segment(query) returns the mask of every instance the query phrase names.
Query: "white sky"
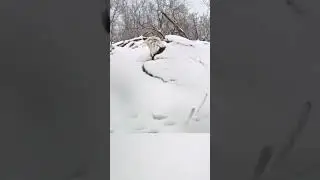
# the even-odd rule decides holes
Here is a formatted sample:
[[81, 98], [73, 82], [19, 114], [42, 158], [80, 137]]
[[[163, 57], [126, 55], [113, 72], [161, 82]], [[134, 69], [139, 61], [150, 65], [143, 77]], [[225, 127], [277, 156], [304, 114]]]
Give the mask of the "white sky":
[[193, 12], [198, 12], [199, 14], [203, 14], [207, 12], [207, 8], [202, 1], [203, 0], [186, 0], [189, 4], [190, 10]]
[[[202, 0], [186, 0], [187, 4], [188, 2], [189, 7], [192, 12], [197, 12], [201, 15], [202, 14], [207, 13], [208, 8], [204, 3]], [[207, 1], [209, 0], [205, 0]]]

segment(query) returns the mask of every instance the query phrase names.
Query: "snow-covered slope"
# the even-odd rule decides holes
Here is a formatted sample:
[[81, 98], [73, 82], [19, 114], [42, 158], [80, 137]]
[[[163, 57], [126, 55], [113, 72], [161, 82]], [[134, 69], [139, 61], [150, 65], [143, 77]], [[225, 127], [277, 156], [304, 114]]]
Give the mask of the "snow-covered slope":
[[193, 41], [174, 35], [168, 35], [163, 42], [167, 48], [162, 53], [155, 56], [155, 60], [151, 60], [149, 50], [144, 41], [146, 37], [140, 37], [112, 44], [110, 59], [110, 65], [111, 75], [110, 79], [111, 115], [111, 132], [148, 132], [152, 133], [163, 132], [209, 132], [210, 118], [210, 43], [202, 41]]
[[128, 135], [114, 134], [110, 136], [110, 180], [210, 180], [210, 134], [203, 133], [199, 134], [189, 133], [182, 133], [180, 134], [159, 134], [155, 135], [133, 134]]

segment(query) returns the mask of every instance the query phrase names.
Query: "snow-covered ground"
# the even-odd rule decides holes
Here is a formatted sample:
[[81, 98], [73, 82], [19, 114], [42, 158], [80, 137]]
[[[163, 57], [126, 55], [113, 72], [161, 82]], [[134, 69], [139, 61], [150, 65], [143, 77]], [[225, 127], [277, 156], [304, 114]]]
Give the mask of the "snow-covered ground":
[[180, 134], [158, 134], [154, 135], [136, 134], [125, 135], [121, 134], [112, 134], [110, 137], [110, 180], [210, 180], [210, 134], [206, 133], [201, 133], [197, 134], [193, 133], [182, 133]]
[[110, 106], [111, 120], [110, 124], [112, 133], [123, 132], [133, 133], [181, 132], [210, 133], [210, 43], [202, 41], [192, 41], [179, 36], [172, 35], [168, 35], [163, 42], [167, 48], [162, 53], [155, 56], [155, 60], [151, 60], [149, 49], [144, 41], [145, 37], [139, 37], [121, 42], [113, 43], [110, 54], [110, 69], [111, 73], [110, 82]]

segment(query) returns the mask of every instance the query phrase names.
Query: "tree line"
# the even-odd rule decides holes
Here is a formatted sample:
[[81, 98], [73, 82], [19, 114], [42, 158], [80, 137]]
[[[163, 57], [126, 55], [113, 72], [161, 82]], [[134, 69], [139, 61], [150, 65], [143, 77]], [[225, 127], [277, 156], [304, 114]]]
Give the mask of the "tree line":
[[210, 5], [208, 0], [203, 0], [198, 3], [203, 3], [205, 8], [206, 6], [205, 13], [201, 14], [190, 11], [190, 5], [184, 0], [110, 0], [110, 38], [112, 42], [115, 42], [143, 35], [144, 36], [157, 36], [163, 39], [165, 35], [172, 34], [182, 36], [192, 40], [197, 40], [210, 41]]

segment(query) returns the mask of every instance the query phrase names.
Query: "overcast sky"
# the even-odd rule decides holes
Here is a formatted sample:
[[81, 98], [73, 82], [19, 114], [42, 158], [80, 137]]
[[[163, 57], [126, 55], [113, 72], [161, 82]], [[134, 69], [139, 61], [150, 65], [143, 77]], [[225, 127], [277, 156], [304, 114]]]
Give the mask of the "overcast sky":
[[187, 1], [189, 4], [190, 10], [194, 12], [198, 12], [200, 14], [206, 13], [207, 12], [207, 8], [202, 1], [203, 0], [187, 0]]
[[[198, 12], [199, 14], [203, 14], [207, 12], [208, 8], [204, 3], [203, 0], [186, 0], [187, 4], [188, 2], [189, 7], [192, 12]], [[207, 1], [209, 0], [204, 0]]]

